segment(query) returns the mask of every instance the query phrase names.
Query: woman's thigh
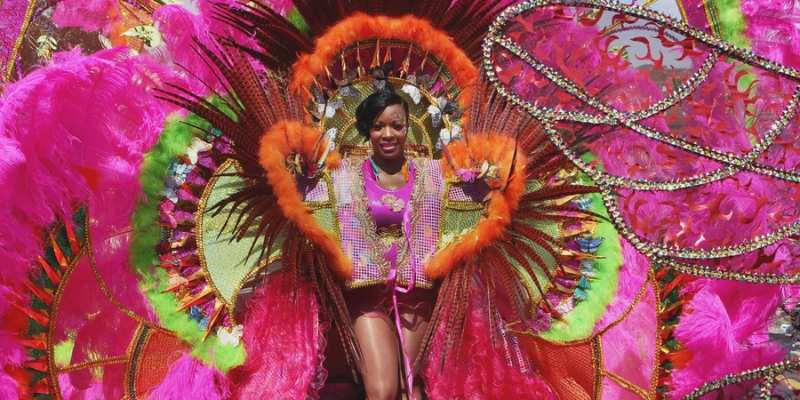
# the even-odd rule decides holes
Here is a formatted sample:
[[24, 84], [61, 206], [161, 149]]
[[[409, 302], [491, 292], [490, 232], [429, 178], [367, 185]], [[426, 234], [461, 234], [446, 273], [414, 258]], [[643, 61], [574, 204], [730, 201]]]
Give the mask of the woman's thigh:
[[365, 387], [368, 392], [376, 388], [381, 391], [397, 391], [399, 386], [398, 357], [398, 345], [394, 326], [386, 315], [370, 313], [357, 317], [354, 322], [354, 330], [362, 355], [360, 368]]
[[420, 348], [429, 324], [430, 318], [430, 313], [425, 310], [406, 310], [400, 314], [403, 321], [402, 326], [402, 332], [405, 345], [405, 351], [412, 365], [419, 355]]

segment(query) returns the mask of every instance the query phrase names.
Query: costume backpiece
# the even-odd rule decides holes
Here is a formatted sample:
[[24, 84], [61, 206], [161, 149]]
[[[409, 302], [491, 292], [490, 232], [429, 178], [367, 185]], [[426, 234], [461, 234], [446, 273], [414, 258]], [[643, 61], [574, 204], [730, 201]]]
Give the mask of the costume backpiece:
[[[430, 399], [795, 398], [798, 390], [798, 307], [797, 112], [800, 76], [795, 49], [775, 37], [797, 35], [795, 5], [676, 1], [674, 18], [647, 7], [602, 0], [456, 1], [349, 1], [133, 3], [78, 5], [66, 0], [51, 13], [0, 2], [20, 38], [0, 60], [8, 64], [0, 106], [0, 181], [4, 186], [0, 248], [7, 264], [1, 274], [0, 391], [5, 398], [245, 398], [344, 398], [358, 385], [359, 345], [352, 331], [348, 292], [365, 289], [388, 290], [393, 302], [421, 293], [436, 293], [421, 353], [402, 364], [405, 387], [420, 378]], [[379, 230], [369, 214], [369, 147], [355, 127], [355, 107], [376, 90], [395, 90], [409, 106], [409, 193], [383, 196], [380, 201], [404, 215], [397, 231]], [[99, 33], [97, 41], [57, 30], [69, 26]], [[38, 30], [35, 49], [25, 50], [25, 32]], [[85, 47], [58, 53], [59, 40]]]

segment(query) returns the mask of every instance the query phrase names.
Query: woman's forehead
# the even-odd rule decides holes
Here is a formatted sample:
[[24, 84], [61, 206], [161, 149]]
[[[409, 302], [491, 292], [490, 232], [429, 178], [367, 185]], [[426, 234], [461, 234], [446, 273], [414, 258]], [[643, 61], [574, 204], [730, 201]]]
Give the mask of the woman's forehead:
[[405, 110], [401, 104], [394, 104], [386, 107], [381, 114], [379, 114], [376, 120], [387, 119], [395, 119], [400, 118], [402, 119], [406, 117], [406, 113]]

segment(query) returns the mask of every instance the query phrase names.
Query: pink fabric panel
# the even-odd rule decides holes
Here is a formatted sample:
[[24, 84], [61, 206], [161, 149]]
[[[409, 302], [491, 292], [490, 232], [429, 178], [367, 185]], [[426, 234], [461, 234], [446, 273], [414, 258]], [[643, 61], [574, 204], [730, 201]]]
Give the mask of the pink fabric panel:
[[594, 332], [596, 333], [604, 329], [610, 324], [622, 317], [625, 312], [630, 306], [641, 289], [647, 277], [650, 264], [648, 259], [637, 251], [626, 240], [621, 239], [623, 258], [623, 264], [620, 268], [619, 282], [617, 292], [612, 302], [607, 309], [602, 319], [596, 324]]
[[656, 300], [652, 285], [648, 285], [646, 293], [627, 318], [604, 334], [601, 338], [604, 368], [647, 390], [651, 387], [651, 379], [655, 366], [656, 339], [657, 331]]
[[[85, 369], [59, 374], [58, 379], [61, 395], [64, 400], [87, 400], [110, 399], [119, 399], [123, 397], [126, 368], [126, 364], [122, 363], [117, 363], [89, 369]], [[94, 375], [99, 371], [100, 375]]]
[[69, 335], [75, 335], [75, 343], [70, 364], [91, 361], [97, 357], [105, 358], [125, 355], [138, 323], [115, 307], [102, 292], [99, 287], [87, 258], [83, 257], [74, 268], [63, 290], [60, 305], [56, 308], [54, 340], [56, 344], [67, 339]]
[[621, 386], [611, 379], [607, 377], [603, 378], [602, 399], [627, 400], [642, 400], [642, 398], [629, 390]]

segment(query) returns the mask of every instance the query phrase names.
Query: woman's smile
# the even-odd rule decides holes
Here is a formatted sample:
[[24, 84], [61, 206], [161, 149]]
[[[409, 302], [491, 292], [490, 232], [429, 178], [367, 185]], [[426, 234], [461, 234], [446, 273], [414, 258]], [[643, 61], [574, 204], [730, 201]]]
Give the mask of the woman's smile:
[[385, 143], [387, 142], [383, 142], [379, 144], [384, 153], [393, 153], [398, 147], [397, 142]]

